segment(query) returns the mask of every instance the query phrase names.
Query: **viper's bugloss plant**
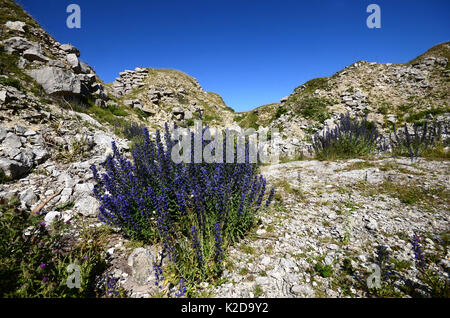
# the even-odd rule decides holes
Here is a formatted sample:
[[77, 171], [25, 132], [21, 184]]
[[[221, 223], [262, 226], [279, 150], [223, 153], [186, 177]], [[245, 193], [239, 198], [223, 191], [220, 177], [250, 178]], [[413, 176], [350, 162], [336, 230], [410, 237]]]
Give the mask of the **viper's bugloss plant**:
[[426, 267], [425, 259], [421, 245], [419, 241], [419, 237], [418, 236], [414, 234], [411, 238], [410, 241], [414, 253], [414, 257], [415, 263], [418, 268], [422, 268], [425, 269]]
[[373, 153], [378, 150], [382, 151], [386, 147], [381, 136], [373, 123], [366, 120], [366, 118], [360, 120], [353, 118], [347, 113], [346, 115], [341, 115], [339, 121], [334, 129], [328, 129], [323, 134], [317, 133], [314, 135], [312, 145], [315, 151], [317, 159], [345, 159], [365, 156]]
[[[93, 191], [95, 196], [101, 203], [98, 216], [100, 220], [108, 224], [119, 227], [129, 236], [151, 243], [159, 243], [163, 248], [163, 252], [172, 262], [172, 268], [178, 278], [183, 278], [186, 284], [203, 279], [215, 278], [222, 272], [224, 264], [226, 248], [244, 236], [255, 223], [255, 215], [261, 208], [265, 197], [266, 181], [263, 177], [257, 174], [257, 165], [249, 163], [249, 150], [247, 144], [244, 163], [238, 163], [236, 150], [234, 163], [226, 163], [226, 140], [223, 145], [223, 163], [175, 163], [171, 157], [172, 150], [178, 141], [174, 141], [166, 123], [164, 137], [158, 130], [153, 141], [147, 129], [143, 130], [144, 142], [136, 144], [132, 152], [132, 161], [126, 159], [113, 142], [112, 146], [113, 154], [108, 156], [104, 165], [105, 172], [100, 175], [95, 166], [91, 167], [96, 183]], [[273, 188], [265, 201], [264, 208], [269, 205], [274, 195]], [[202, 139], [202, 151], [210, 143]], [[157, 266], [156, 273], [158, 277], [162, 275], [161, 268]], [[192, 147], [191, 162], [194, 162], [194, 147]], [[194, 132], [188, 131], [191, 135], [194, 144]]]
[[393, 155], [410, 157], [412, 161], [419, 156], [424, 157], [449, 159], [450, 154], [443, 149], [449, 145], [448, 133], [448, 123], [440, 122], [436, 121], [431, 123], [425, 121], [422, 126], [415, 122], [409, 130], [406, 122], [402, 130], [397, 130], [395, 125], [393, 123], [392, 132], [389, 136]]
[[[446, 274], [441, 274], [444, 272], [448, 272], [448, 269], [444, 267], [440, 264], [432, 264], [436, 266], [432, 266], [431, 260], [426, 258], [423, 249], [422, 245], [423, 241], [423, 237], [414, 234], [410, 240], [414, 254], [414, 259], [416, 267], [418, 271], [417, 277], [429, 290], [431, 296], [441, 298], [450, 298], [450, 289], [448, 277]], [[441, 267], [442, 272], [435, 269]]]

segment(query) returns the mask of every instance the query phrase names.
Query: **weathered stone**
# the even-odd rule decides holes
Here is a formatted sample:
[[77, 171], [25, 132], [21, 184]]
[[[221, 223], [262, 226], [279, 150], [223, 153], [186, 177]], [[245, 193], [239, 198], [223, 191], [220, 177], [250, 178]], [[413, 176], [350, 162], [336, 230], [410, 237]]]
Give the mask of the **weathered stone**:
[[34, 192], [33, 188], [28, 188], [28, 189], [21, 192], [19, 198], [24, 208], [29, 208], [38, 201], [38, 197]]
[[377, 231], [378, 229], [378, 224], [374, 219], [370, 219], [370, 221], [366, 224], [366, 228], [372, 231]]
[[135, 248], [128, 258], [128, 266], [130, 267], [132, 272], [132, 276], [137, 283], [141, 285], [145, 285], [149, 283], [154, 277], [153, 271], [153, 267], [155, 260], [155, 258], [152, 252], [144, 248]]
[[59, 60], [53, 60], [49, 59], [47, 63], [49, 65], [47, 66], [52, 66], [60, 68], [64, 68], [65, 66], [63, 62]]
[[93, 184], [91, 183], [81, 183], [76, 185], [75, 186], [74, 191], [74, 195], [77, 196], [82, 196], [87, 194], [91, 194], [93, 189]]
[[94, 135], [94, 143], [101, 149], [106, 150], [110, 150], [112, 144], [113, 138], [105, 133], [99, 132]]
[[8, 92], [5, 90], [1, 90], [0, 93], [0, 104], [6, 104], [8, 101]]
[[31, 48], [34, 48], [39, 50], [39, 45], [35, 42], [33, 42], [21, 37], [12, 37], [3, 41], [3, 46], [5, 47], [5, 51], [9, 54], [10, 54], [16, 51], [21, 52]]
[[71, 53], [66, 56], [66, 59], [69, 64], [74, 72], [78, 73], [81, 72], [81, 69], [79, 61], [76, 55], [77, 54]]
[[258, 277], [255, 279], [255, 283], [258, 285], [264, 286], [265, 285], [269, 284], [269, 278], [267, 277]]
[[77, 48], [70, 44], [62, 44], [60, 47], [60, 49], [67, 53], [72, 53], [76, 55], [76, 57], [80, 57], [80, 52]]
[[95, 198], [91, 196], [85, 196], [87, 197], [82, 197], [75, 202], [74, 210], [75, 209], [76, 210], [84, 216], [88, 216], [92, 217], [97, 215], [97, 212], [100, 205], [98, 201]]
[[89, 74], [94, 72], [90, 66], [86, 63], [81, 61], [79, 61], [80, 68], [80, 72], [84, 74]]
[[106, 108], [107, 106], [106, 102], [102, 99], [96, 99], [95, 101], [95, 105], [102, 108]]
[[18, 148], [22, 147], [22, 145], [21, 138], [18, 136], [12, 133], [8, 133], [2, 142], [1, 146], [4, 148]]
[[20, 162], [19, 162], [5, 158], [0, 158], [0, 169], [4, 171], [3, 172], [7, 178], [12, 179], [12, 180], [20, 178], [22, 176], [27, 172], [28, 172], [29, 168], [25, 166]]
[[69, 201], [73, 191], [72, 192], [72, 188], [68, 187], [70, 188], [64, 188], [60, 195], [60, 198], [58, 203], [61, 204], [67, 203]]
[[0, 143], [5, 139], [8, 133], [8, 130], [5, 128], [1, 126], [0, 127]]
[[78, 77], [73, 73], [69, 71], [59, 68], [55, 67], [44, 67], [39, 69], [29, 71], [28, 74], [40, 84], [41, 84], [47, 94], [58, 94], [81, 95], [81, 83]]
[[57, 220], [61, 217], [61, 213], [56, 211], [53, 211], [49, 212], [45, 215], [44, 220], [46, 224], [46, 225], [50, 226], [51, 225]]
[[8, 29], [21, 32], [25, 32], [25, 29], [26, 23], [21, 21], [7, 21], [5, 24], [5, 25]]
[[30, 61], [38, 61], [45, 62], [49, 60], [47, 57], [45, 57], [39, 49], [33, 47], [28, 49], [23, 52], [23, 57]]
[[129, 107], [133, 107], [134, 101], [132, 100], [124, 100], [123, 102], [125, 106]]
[[69, 173], [64, 171], [58, 177], [58, 183], [63, 184], [64, 184], [65, 188], [72, 188], [75, 186], [76, 182], [77, 181], [73, 178], [71, 176]]
[[307, 297], [311, 298], [315, 296], [315, 292], [314, 291], [310, 286], [306, 285], [296, 285], [291, 288], [291, 292], [296, 295], [298, 296]]

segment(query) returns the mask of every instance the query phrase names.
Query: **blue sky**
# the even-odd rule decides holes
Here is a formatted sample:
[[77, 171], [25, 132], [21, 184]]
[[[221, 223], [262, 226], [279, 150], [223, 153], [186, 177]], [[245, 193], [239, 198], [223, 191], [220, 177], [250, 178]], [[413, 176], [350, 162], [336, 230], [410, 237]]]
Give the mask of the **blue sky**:
[[[205, 90], [219, 93], [228, 105], [237, 111], [246, 111], [261, 105], [276, 102], [281, 98], [290, 94], [294, 88], [313, 78], [328, 76], [359, 60], [399, 63], [409, 61], [434, 45], [450, 40], [450, 0], [313, 0], [306, 1], [296, 0], [117, 0], [15, 0], [20, 4], [60, 43], [71, 43], [80, 49], [82, 60], [90, 64], [105, 82], [112, 82], [122, 70], [138, 67], [167, 68], [180, 70], [198, 79]], [[81, 29], [69, 29], [66, 25], [66, 6], [76, 2], [81, 8]], [[373, 2], [381, 7], [381, 29], [369, 29], [366, 25], [366, 7]]]

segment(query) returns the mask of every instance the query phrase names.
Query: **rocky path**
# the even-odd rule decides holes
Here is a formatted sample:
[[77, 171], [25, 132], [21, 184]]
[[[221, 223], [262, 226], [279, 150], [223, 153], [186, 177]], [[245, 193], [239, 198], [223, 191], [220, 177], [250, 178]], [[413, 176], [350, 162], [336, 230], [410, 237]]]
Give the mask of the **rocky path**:
[[[366, 272], [378, 245], [386, 246], [397, 264], [410, 264], [395, 268], [405, 277], [415, 281], [416, 272], [413, 262], [414, 258], [409, 239], [414, 233], [425, 235], [426, 252], [434, 253], [440, 248], [441, 234], [449, 231], [449, 163], [422, 161], [412, 163], [408, 160], [392, 159], [381, 159], [374, 161], [352, 160], [343, 162], [300, 161], [262, 167], [262, 173], [278, 190], [277, 201], [272, 209], [265, 211], [261, 217], [262, 222], [258, 229], [238, 246], [230, 251], [228, 269], [224, 276], [227, 281], [220, 286], [209, 288], [213, 297], [327, 297], [364, 296], [363, 292], [345, 269], [352, 268]], [[449, 258], [448, 254], [437, 262], [448, 269]]]

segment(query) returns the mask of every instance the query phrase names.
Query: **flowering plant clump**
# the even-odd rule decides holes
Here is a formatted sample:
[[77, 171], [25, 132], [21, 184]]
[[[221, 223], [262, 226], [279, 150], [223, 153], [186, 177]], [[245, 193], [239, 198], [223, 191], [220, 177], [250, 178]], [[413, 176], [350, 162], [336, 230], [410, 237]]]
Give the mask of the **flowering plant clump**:
[[[178, 277], [187, 283], [200, 279], [215, 277], [222, 271], [225, 258], [224, 252], [228, 246], [246, 234], [255, 223], [255, 215], [262, 206], [266, 191], [266, 180], [257, 173], [257, 165], [249, 163], [248, 147], [246, 150], [244, 163], [230, 163], [224, 158], [223, 163], [175, 163], [171, 158], [172, 150], [178, 142], [172, 139], [168, 125], [166, 123], [164, 137], [157, 130], [155, 140], [151, 139], [148, 130], [143, 128], [143, 143], [137, 143], [132, 151], [132, 161], [125, 158], [112, 142], [113, 154], [108, 156], [104, 166], [106, 172], [100, 175], [95, 166], [91, 167], [96, 183], [93, 191], [95, 196], [101, 203], [98, 216], [100, 220], [110, 225], [119, 227], [128, 235], [134, 238], [161, 244], [164, 253], [171, 261], [172, 267]], [[274, 195], [273, 188], [266, 200], [264, 207], [269, 205]], [[208, 145], [206, 140], [202, 139], [202, 148], [205, 152]], [[188, 131], [191, 135], [193, 144], [193, 132]], [[223, 150], [228, 145], [224, 141]], [[193, 162], [194, 152], [190, 154]]]
[[[415, 266], [418, 271], [417, 277], [427, 288], [429, 292], [432, 297], [446, 298], [450, 298], [450, 290], [449, 283], [447, 275], [441, 275], [449, 270], [440, 264], [433, 264], [430, 258], [426, 259], [424, 252], [421, 242], [423, 241], [423, 238], [415, 234], [411, 237], [410, 241], [414, 255]], [[440, 255], [440, 257], [445, 257], [445, 255]]]
[[443, 149], [449, 145], [449, 138], [448, 123], [435, 121], [429, 124], [426, 120], [422, 126], [417, 123], [414, 123], [410, 132], [406, 123], [405, 124], [403, 130], [397, 130], [394, 123], [392, 127], [392, 137], [390, 133], [390, 142], [393, 154], [399, 156], [409, 156], [413, 160], [420, 156], [424, 157], [449, 159], [449, 154]]
[[[0, 198], [0, 297], [88, 297], [95, 295], [94, 277], [102, 271], [105, 264], [101, 254], [102, 248], [97, 241], [88, 242], [94, 235], [75, 243], [67, 244], [67, 236], [70, 235], [69, 228], [61, 219], [56, 219], [50, 225], [42, 221], [43, 217], [42, 213], [32, 213], [19, 209], [20, 201], [16, 196], [8, 200]], [[70, 264], [79, 264], [81, 277], [80, 288], [70, 288], [67, 284], [68, 275], [67, 268]]]
[[337, 158], [344, 159], [364, 156], [373, 153], [377, 150], [381, 151], [385, 150], [386, 146], [384, 139], [373, 123], [366, 120], [366, 117], [362, 120], [352, 119], [348, 113], [340, 116], [339, 122], [335, 128], [330, 130], [326, 130], [323, 134], [315, 133], [312, 144], [316, 154], [319, 159], [333, 159]]

